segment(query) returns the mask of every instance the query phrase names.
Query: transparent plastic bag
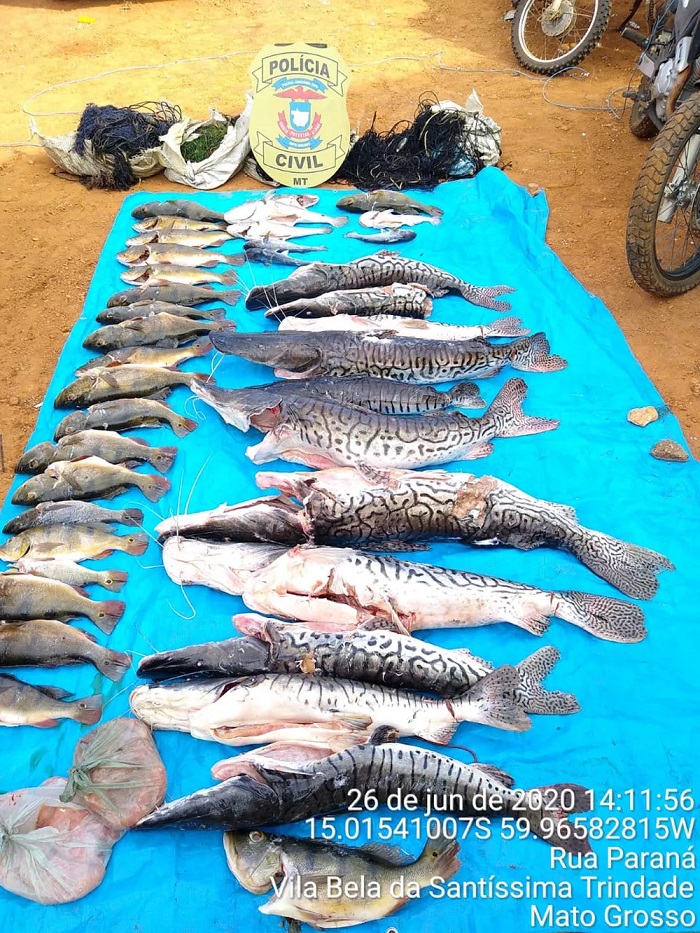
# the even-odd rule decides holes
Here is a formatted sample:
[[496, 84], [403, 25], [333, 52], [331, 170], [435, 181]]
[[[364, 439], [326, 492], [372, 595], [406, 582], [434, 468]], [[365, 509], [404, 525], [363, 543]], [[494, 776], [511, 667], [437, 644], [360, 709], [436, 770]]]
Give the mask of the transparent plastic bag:
[[84, 806], [107, 825], [118, 830], [128, 829], [163, 802], [167, 779], [166, 772], [148, 727], [136, 719], [117, 718], [101, 725], [83, 737], [76, 746], [68, 782], [62, 800], [71, 800]]
[[67, 782], [62, 778], [51, 778], [39, 787], [22, 789], [0, 796], [0, 885], [13, 893], [42, 904], [59, 904], [77, 900], [96, 888], [102, 880], [114, 845], [122, 833], [109, 827], [79, 804], [62, 802], [61, 797]]

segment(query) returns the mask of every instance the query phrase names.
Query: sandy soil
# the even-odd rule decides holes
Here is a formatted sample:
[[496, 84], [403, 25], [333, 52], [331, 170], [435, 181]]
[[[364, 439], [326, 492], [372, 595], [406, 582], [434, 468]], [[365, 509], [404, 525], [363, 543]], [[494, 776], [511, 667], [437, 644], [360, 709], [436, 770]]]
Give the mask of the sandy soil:
[[[476, 73], [481, 69], [514, 69], [507, 24], [501, 21], [509, 0], [412, 0], [387, 0], [382, 4], [333, 0], [255, 0], [141, 0], [83, 3], [66, 0], [0, 0], [0, 143], [28, 139], [27, 120], [21, 106], [31, 96], [47, 86], [123, 67], [245, 51], [238, 57], [122, 73], [56, 90], [29, 105], [34, 112], [81, 111], [87, 102], [124, 104], [167, 97], [192, 115], [205, 115], [210, 104], [228, 113], [240, 112], [247, 83], [246, 71], [253, 53], [264, 43], [304, 39], [336, 44], [354, 67], [349, 103], [352, 124], [365, 130], [376, 108], [380, 127], [412, 116], [419, 94], [429, 90], [461, 102], [475, 86], [489, 112], [503, 127], [504, 158], [511, 176], [521, 184], [536, 183], [547, 190], [551, 211], [548, 241], [583, 284], [607, 303], [624, 331], [633, 350], [681, 422], [694, 453], [700, 455], [700, 362], [697, 314], [700, 292], [672, 301], [653, 299], [634, 286], [625, 261], [624, 234], [629, 199], [648, 145], [632, 137], [625, 122], [604, 109], [559, 109], [543, 98], [583, 108], [601, 106], [611, 90], [634, 81], [634, 48], [609, 31], [601, 47], [583, 63], [588, 73], [580, 80], [564, 77], [548, 83], [509, 73]], [[5, 220], [0, 227], [0, 357], [0, 427], [6, 471], [0, 474], [0, 496], [7, 490], [14, 465], [27, 440], [58, 354], [79, 312], [98, 255], [123, 195], [85, 189], [51, 175], [51, 164], [41, 150], [0, 148], [0, 202]], [[39, 117], [41, 130], [54, 135], [76, 126], [76, 114]], [[161, 177], [146, 182], [151, 191], [171, 186]], [[425, 60], [377, 62], [397, 55]], [[443, 65], [464, 71], [441, 70], [433, 54], [440, 52]], [[627, 8], [619, 4], [612, 20], [619, 23]], [[247, 177], [230, 186], [253, 186]]]

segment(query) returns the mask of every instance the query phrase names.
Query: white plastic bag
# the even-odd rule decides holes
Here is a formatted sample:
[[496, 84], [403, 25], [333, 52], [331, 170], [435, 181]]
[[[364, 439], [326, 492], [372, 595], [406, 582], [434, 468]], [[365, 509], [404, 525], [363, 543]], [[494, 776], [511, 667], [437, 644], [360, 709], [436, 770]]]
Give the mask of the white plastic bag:
[[208, 157], [200, 162], [194, 163], [186, 161], [181, 154], [182, 143], [196, 137], [200, 128], [226, 119], [212, 108], [210, 118], [205, 121], [184, 120], [173, 125], [162, 139], [162, 148], [160, 157], [168, 179], [197, 189], [210, 190], [219, 187], [240, 170], [250, 152], [249, 133], [249, 122], [252, 105], [252, 97], [247, 95], [246, 106], [234, 125], [229, 127], [225, 136], [218, 148]]
[[[433, 106], [432, 111], [456, 110], [464, 114], [465, 126], [465, 131], [464, 135], [466, 148], [473, 147], [476, 155], [484, 165], [496, 165], [501, 157], [501, 127], [489, 117], [484, 115], [483, 106], [474, 88], [463, 106], [449, 100], [444, 100]], [[468, 177], [475, 174], [477, 169], [471, 159], [465, 159], [462, 164], [458, 165], [452, 173], [452, 177]]]
[[13, 893], [42, 904], [59, 904], [77, 900], [96, 888], [102, 880], [114, 845], [122, 833], [108, 827], [84, 807], [77, 804], [61, 802], [60, 797], [67, 784], [64, 778], [51, 778], [39, 787], [22, 789], [0, 796], [0, 885]]
[[[72, 131], [64, 135], [55, 137], [45, 136], [38, 131], [35, 123], [31, 120], [30, 127], [33, 136], [37, 137], [43, 148], [55, 164], [68, 173], [81, 177], [98, 178], [112, 171], [113, 161], [111, 157], [100, 158], [93, 154], [90, 140], [86, 140], [83, 156], [74, 151], [76, 132]], [[134, 175], [139, 178], [149, 177], [163, 171], [160, 159], [160, 148], [145, 150], [129, 160]]]

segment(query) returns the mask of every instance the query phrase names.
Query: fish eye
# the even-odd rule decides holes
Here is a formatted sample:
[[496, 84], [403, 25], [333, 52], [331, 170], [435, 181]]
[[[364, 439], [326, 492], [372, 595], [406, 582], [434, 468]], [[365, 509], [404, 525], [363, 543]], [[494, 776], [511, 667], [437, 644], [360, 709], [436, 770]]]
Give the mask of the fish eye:
[[252, 842], [259, 842], [263, 841], [264, 837], [263, 833], [259, 831], [253, 831], [249, 833], [249, 840]]

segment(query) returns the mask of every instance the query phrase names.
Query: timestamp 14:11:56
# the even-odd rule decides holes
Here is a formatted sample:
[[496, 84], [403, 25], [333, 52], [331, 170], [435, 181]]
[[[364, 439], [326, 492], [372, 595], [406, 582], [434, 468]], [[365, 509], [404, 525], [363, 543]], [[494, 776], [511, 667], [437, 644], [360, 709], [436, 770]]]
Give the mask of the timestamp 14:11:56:
[[694, 809], [696, 805], [693, 793], [690, 789], [666, 788], [660, 792], [648, 788], [636, 789], [632, 788], [619, 792], [609, 789], [602, 792], [591, 789], [586, 792], [591, 805], [591, 809], [600, 808], [617, 811], [624, 810], [630, 812], [641, 810], [648, 812], [659, 811], [673, 812], [678, 811], [688, 812]]

